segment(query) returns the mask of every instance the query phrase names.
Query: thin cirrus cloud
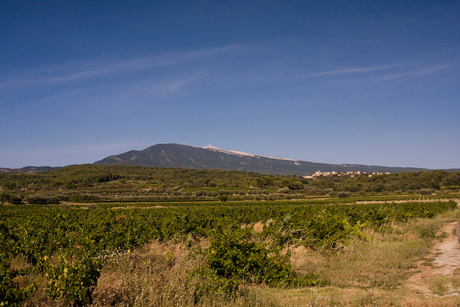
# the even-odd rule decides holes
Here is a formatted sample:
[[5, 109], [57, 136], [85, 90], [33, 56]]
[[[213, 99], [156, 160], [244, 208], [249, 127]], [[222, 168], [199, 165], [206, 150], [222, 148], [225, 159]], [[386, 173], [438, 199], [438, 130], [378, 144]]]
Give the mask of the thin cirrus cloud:
[[[48, 85], [49, 86], [63, 84], [67, 82], [74, 83], [80, 81], [90, 80], [95, 78], [102, 79], [115, 76], [121, 76], [131, 73], [146, 71], [162, 67], [177, 66], [171, 72], [184, 70], [186, 65], [194, 61], [207, 60], [196, 66], [188, 69], [201, 70], [205, 66], [207, 61], [217, 57], [220, 61], [215, 65], [222, 68], [212, 69], [217, 81], [248, 80], [272, 82], [270, 81], [320, 77], [332, 75], [341, 75], [365, 73], [385, 70], [397, 67], [399, 65], [387, 65], [371, 67], [354, 67], [343, 69], [335, 69], [317, 72], [297, 73], [297, 68], [291, 67], [275, 68], [267, 70], [260, 67], [259, 71], [244, 67], [238, 72], [227, 71], [226, 67], [229, 56], [240, 56], [244, 54], [257, 57], [258, 51], [264, 50], [264, 46], [244, 45], [230, 45], [221, 47], [165, 53], [146, 57], [101, 63], [94, 61], [67, 64], [51, 67], [45, 67], [25, 72], [18, 76], [0, 76], [0, 90], [10, 90]], [[177, 80], [178, 85], [182, 84], [184, 80]], [[172, 86], [171, 89], [177, 89], [177, 86]], [[389, 76], [384, 78], [393, 78]], [[269, 58], [266, 63], [270, 62]]]
[[[237, 45], [230, 45], [228, 46], [188, 51], [166, 53], [152, 56], [133, 59], [116, 61], [100, 64], [93, 61], [67, 64], [58, 66], [41, 68], [23, 73], [23, 76], [1, 76], [4, 81], [0, 81], [0, 89], [8, 89], [35, 86], [40, 86], [44, 84], [52, 84], [77, 81], [108, 75], [123, 74], [134, 72], [150, 70], [156, 68], [184, 64], [191, 61], [225, 55], [242, 53], [251, 49], [249, 46]], [[73, 71], [70, 73], [64, 73], [69, 71]]]
[[383, 65], [385, 66], [367, 67], [361, 67], [329, 70], [317, 72], [308, 72], [308, 68], [303, 69], [303, 71], [299, 73], [299, 69], [290, 67], [279, 69], [281, 68], [275, 68], [272, 70], [255, 72], [257, 71], [248, 71], [233, 75], [222, 75], [218, 80], [225, 82], [226, 81], [245, 81], [272, 82], [282, 80], [296, 80], [316, 78], [325, 76], [340, 75], [347, 75], [365, 73], [390, 69], [401, 65]]
[[[166, 95], [179, 94], [183, 89], [186, 86], [194, 83], [201, 79], [206, 78], [210, 74], [203, 73], [199, 73], [191, 76], [173, 78], [169, 80], [152, 80], [124, 88], [113, 88], [108, 95], [104, 95], [103, 100], [112, 105], [115, 103], [120, 104], [130, 103], [131, 99], [135, 97], [139, 99], [146, 98], [153, 99], [163, 97]], [[99, 98], [94, 98], [95, 102], [102, 100]]]
[[375, 71], [384, 70], [396, 67], [399, 65], [386, 65], [384, 66], [371, 67], [357, 68], [352, 68], [337, 70], [328, 71], [316, 73], [310, 75], [308, 76], [315, 77], [331, 75], [347, 74], [354, 73], [362, 73]]
[[[350, 76], [366, 76], [365, 82], [393, 80], [423, 76], [449, 67], [449, 64], [435, 66], [428, 69], [421, 69], [407, 72], [405, 64], [392, 64], [364, 67], [352, 67], [337, 69], [324, 69], [308, 67], [297, 67], [290, 60], [278, 65], [278, 57], [262, 57], [276, 52], [276, 50], [268, 50], [264, 44], [243, 44], [203, 49], [172, 52], [137, 58], [102, 62], [90, 61], [39, 68], [21, 73], [16, 78], [9, 76], [0, 76], [0, 91], [12, 95], [21, 95], [22, 90], [54, 89], [54, 95], [38, 98], [34, 103], [58, 100], [68, 97], [77, 97], [91, 92], [95, 98], [111, 99], [122, 103], [122, 98], [139, 97], [158, 97], [162, 95], [179, 94], [187, 85], [194, 84], [194, 92], [204, 90], [212, 84], [227, 87], [250, 86], [254, 83], [271, 83], [285, 80], [320, 79], [339, 76], [345, 80]], [[245, 65], [246, 60], [254, 59], [249, 67]], [[246, 59], [241, 62], [234, 61], [242, 58]], [[154, 70], [157, 68], [167, 68], [167, 70]], [[138, 72], [142, 78], [136, 78]], [[91, 81], [90, 85], [83, 82]]]
[[440, 65], [432, 67], [428, 69], [423, 70], [419, 70], [408, 72], [396, 74], [389, 75], [384, 77], [382, 77], [378, 80], [386, 80], [402, 78], [409, 77], [417, 77], [422, 76], [445, 69], [451, 66], [449, 65], [451, 64], [443, 64], [445, 65]]

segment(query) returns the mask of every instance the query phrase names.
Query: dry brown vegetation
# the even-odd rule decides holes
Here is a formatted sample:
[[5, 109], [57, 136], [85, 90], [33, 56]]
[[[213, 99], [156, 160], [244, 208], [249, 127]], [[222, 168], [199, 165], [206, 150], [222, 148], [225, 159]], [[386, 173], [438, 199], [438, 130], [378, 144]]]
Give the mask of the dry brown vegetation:
[[[445, 265], [435, 266], [436, 260], [449, 251], [439, 249], [439, 243], [446, 240], [446, 234], [444, 229], [438, 230], [444, 225], [450, 226], [457, 225], [460, 215], [458, 211], [443, 214], [433, 219], [419, 219], [406, 223], [394, 223], [387, 233], [376, 232], [368, 229], [364, 232], [370, 241], [356, 240], [344, 247], [339, 251], [324, 250], [314, 251], [299, 247], [292, 250], [291, 260], [299, 274], [304, 274], [312, 271], [320, 274], [330, 281], [330, 286], [322, 287], [289, 290], [267, 289], [263, 291], [269, 296], [276, 299], [282, 306], [460, 306], [460, 262], [450, 264], [458, 267], [450, 274], [442, 275]], [[414, 288], [414, 277], [427, 267], [431, 270], [431, 275], [422, 282], [418, 284], [418, 288]], [[457, 241], [457, 236], [451, 232], [450, 240]], [[460, 251], [460, 246], [457, 242], [455, 248]]]

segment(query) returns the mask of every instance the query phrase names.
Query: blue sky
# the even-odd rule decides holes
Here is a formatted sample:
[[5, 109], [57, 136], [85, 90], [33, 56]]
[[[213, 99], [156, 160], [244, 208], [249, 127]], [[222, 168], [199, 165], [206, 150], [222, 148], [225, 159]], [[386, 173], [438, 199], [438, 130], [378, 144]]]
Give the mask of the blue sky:
[[0, 1], [0, 167], [53, 166], [88, 163], [133, 149], [140, 150], [158, 143], [178, 143], [201, 147], [208, 145], [256, 154], [326, 163], [346, 163], [434, 168], [460, 168], [460, 1], [277, 1], [273, 0], [217, 1]]

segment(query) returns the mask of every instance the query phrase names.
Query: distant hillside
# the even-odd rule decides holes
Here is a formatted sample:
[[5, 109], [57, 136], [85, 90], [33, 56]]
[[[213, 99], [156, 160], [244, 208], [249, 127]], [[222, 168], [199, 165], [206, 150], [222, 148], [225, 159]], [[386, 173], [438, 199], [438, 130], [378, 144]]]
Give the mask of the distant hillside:
[[3, 173], [8, 173], [12, 172], [21, 173], [38, 173], [47, 171], [52, 170], [57, 168], [59, 167], [54, 167], [46, 166], [38, 167], [32, 166], [28, 166], [26, 167], [21, 168], [17, 169], [5, 168], [0, 168], [0, 174]]
[[355, 171], [368, 172], [389, 172], [394, 173], [427, 170], [422, 168], [388, 167], [345, 164], [328, 164], [262, 156], [235, 151], [225, 150], [210, 146], [202, 148], [185, 145], [175, 144], [157, 144], [140, 151], [133, 150], [117, 155], [110, 156], [94, 163], [101, 165], [124, 165], [158, 167], [179, 167], [187, 169], [215, 169], [249, 171], [265, 174], [284, 175], [292, 174], [302, 176], [311, 174], [319, 170], [323, 172], [328, 172], [332, 171], [341, 172]]

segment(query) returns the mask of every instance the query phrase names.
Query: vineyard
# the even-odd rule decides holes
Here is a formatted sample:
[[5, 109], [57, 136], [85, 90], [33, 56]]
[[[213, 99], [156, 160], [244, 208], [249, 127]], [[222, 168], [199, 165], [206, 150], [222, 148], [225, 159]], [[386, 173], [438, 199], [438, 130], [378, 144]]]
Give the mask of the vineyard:
[[[457, 173], [431, 172], [384, 175], [378, 178], [360, 177], [306, 179], [294, 176], [270, 176], [232, 171], [164, 169], [131, 167], [74, 166], [39, 174], [1, 174], [0, 239], [0, 306], [283, 306], [284, 294], [303, 289], [323, 289], [397, 291], [414, 271], [416, 262], [424, 259], [442, 223], [456, 221], [459, 177]], [[368, 306], [375, 302], [354, 300], [351, 305]], [[372, 258], [361, 258], [354, 269], [346, 265], [367, 254]], [[374, 267], [368, 272], [362, 267], [375, 260]], [[342, 305], [347, 303], [329, 300], [326, 305]], [[399, 259], [397, 263], [388, 262], [392, 258]], [[318, 302], [318, 296], [308, 300]], [[440, 216], [445, 216], [444, 220], [435, 220]]]
[[[326, 248], [337, 250], [353, 239], [369, 240], [363, 232], [363, 228], [371, 228], [377, 231], [387, 231], [392, 222], [402, 222], [417, 218], [430, 218], [439, 213], [455, 209], [457, 203], [445, 202], [413, 202], [397, 204], [346, 204], [324, 205], [305, 202], [258, 202], [227, 203], [190, 203], [177, 206], [170, 204], [133, 206], [124, 209], [105, 204], [83, 209], [79, 206], [40, 205], [0, 207], [1, 253], [1, 293], [3, 305], [19, 305], [39, 290], [36, 280], [41, 278], [46, 280], [44, 291], [48, 298], [77, 305], [91, 304], [96, 297], [93, 293], [104, 265], [112, 255], [126, 254], [154, 240], [161, 242], [182, 242], [191, 247], [196, 241], [209, 239], [210, 245], [193, 249], [194, 256], [204, 258], [203, 266], [191, 272], [188, 283], [196, 304], [200, 304], [200, 298], [210, 294], [226, 294], [230, 301], [243, 283], [260, 284], [281, 288], [328, 285], [332, 282], [313, 272], [303, 275], [293, 273], [288, 253], [282, 253], [285, 246], [300, 246], [313, 250]], [[170, 254], [166, 260], [171, 267], [174, 263], [174, 255]], [[193, 286], [197, 279], [206, 280], [201, 287]], [[257, 223], [261, 224], [260, 231], [250, 226]]]

